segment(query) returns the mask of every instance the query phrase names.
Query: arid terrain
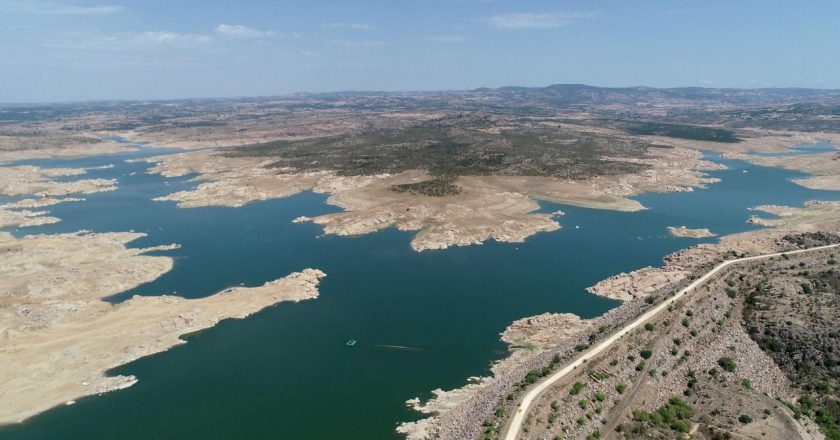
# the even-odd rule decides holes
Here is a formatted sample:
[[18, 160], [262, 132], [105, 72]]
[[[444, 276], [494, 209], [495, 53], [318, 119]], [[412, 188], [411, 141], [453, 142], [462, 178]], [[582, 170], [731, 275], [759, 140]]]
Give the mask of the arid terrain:
[[[622, 338], [603, 354], [587, 360], [584, 368], [553, 385], [529, 409], [520, 438], [687, 438], [688, 432], [696, 438], [818, 438], [837, 429], [833, 352], [829, 341], [836, 332], [835, 313], [838, 247], [826, 251], [775, 258], [730, 268], [687, 295], [643, 327]], [[493, 377], [475, 378], [464, 388], [445, 392], [439, 389], [431, 402], [409, 401], [410, 406], [433, 417], [399, 427], [410, 438], [496, 438], [503, 433], [525, 390], [656, 303], [662, 301], [719, 262], [729, 258], [763, 254], [840, 243], [840, 204], [819, 204], [822, 216], [803, 208], [790, 213], [784, 226], [723, 237], [718, 244], [695, 246], [665, 257], [665, 267], [617, 275], [592, 288], [592, 292], [627, 300], [622, 305], [599, 318], [583, 321], [572, 315], [542, 315], [514, 322], [501, 337], [510, 344], [512, 355], [493, 366]], [[830, 232], [802, 232], [817, 229]], [[811, 377], [804, 372], [820, 372]]]
[[[697, 190], [717, 181], [706, 173], [722, 167], [704, 156], [709, 153], [810, 174], [795, 183], [811, 188], [840, 190], [840, 150], [834, 147], [810, 154], [794, 154], [791, 146], [825, 141], [840, 146], [840, 92], [828, 90], [599, 88], [572, 84], [541, 88], [508, 88], [426, 93], [348, 93], [267, 98], [0, 106], [0, 194], [9, 199], [0, 208], [0, 230], [0, 391], [0, 424], [15, 422], [77, 398], [132, 385], [134, 377], [105, 376], [106, 370], [184, 342], [178, 337], [230, 318], [242, 318], [274, 303], [315, 298], [322, 272], [310, 268], [255, 287], [236, 287], [195, 301], [171, 296], [137, 297], [115, 305], [102, 299], [155, 279], [172, 268], [171, 258], [128, 245], [142, 235], [130, 232], [25, 235], [25, 228], [62, 221], [48, 212], [51, 205], [83, 202], [84, 195], [117, 189], [116, 180], [88, 178], [84, 168], [44, 168], [26, 162], [37, 159], [102, 155], [152, 147], [180, 148], [180, 152], [133, 159], [152, 163], [149, 173], [193, 179], [197, 186], [154, 199], [186, 209], [209, 206], [234, 207], [309, 191], [323, 194], [340, 212], [294, 221], [320, 224], [326, 234], [363, 235], [389, 228], [415, 232], [410, 246], [417, 252], [487, 242], [522, 242], [532, 235], [564, 228], [562, 214], [537, 212], [541, 201], [616, 211], [638, 211], [645, 208], [633, 195]], [[659, 317], [651, 328], [636, 332], [541, 397], [529, 413], [523, 438], [673, 438], [690, 433], [697, 438], [817, 438], [837, 427], [835, 344], [836, 254], [828, 252], [733, 267]], [[436, 392], [430, 401], [411, 400], [408, 404], [430, 417], [398, 428], [410, 438], [497, 438], [525, 390], [578, 353], [724, 259], [801, 248], [840, 241], [840, 205], [814, 201], [803, 207], [758, 206], [750, 223], [767, 228], [729, 236], [667, 256], [663, 266], [613, 276], [589, 288], [592, 293], [626, 301], [605, 315], [588, 321], [570, 314], [544, 314], [515, 321], [502, 335], [512, 354], [492, 367], [492, 378], [471, 378], [463, 389]], [[685, 238], [714, 237], [715, 230], [674, 225], [662, 232]]]

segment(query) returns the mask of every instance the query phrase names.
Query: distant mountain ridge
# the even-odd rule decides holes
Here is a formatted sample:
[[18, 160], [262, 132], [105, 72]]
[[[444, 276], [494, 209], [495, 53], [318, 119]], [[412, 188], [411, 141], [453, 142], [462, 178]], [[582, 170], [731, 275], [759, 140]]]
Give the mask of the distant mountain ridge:
[[183, 102], [194, 104], [235, 100], [248, 101], [258, 101], [292, 97], [330, 99], [353, 98], [369, 96], [408, 97], [441, 97], [445, 95], [456, 97], [501, 97], [542, 101], [555, 105], [598, 104], [611, 103], [628, 104], [661, 99], [696, 101], [715, 101], [735, 104], [800, 102], [804, 100], [814, 102], [823, 99], [840, 99], [840, 89], [820, 89], [789, 87], [775, 88], [721, 88], [687, 87], [663, 88], [644, 86], [614, 87], [602, 87], [583, 84], [554, 84], [542, 87], [506, 86], [495, 88], [483, 87], [467, 90], [405, 91], [371, 91], [355, 90], [328, 92], [302, 92], [279, 95], [205, 98], [157, 99], [143, 100], [104, 100], [49, 103], [0, 103], [0, 109], [7, 108], [69, 105], [74, 106], [94, 105], [104, 107], [123, 105], [128, 102], [134, 105]]

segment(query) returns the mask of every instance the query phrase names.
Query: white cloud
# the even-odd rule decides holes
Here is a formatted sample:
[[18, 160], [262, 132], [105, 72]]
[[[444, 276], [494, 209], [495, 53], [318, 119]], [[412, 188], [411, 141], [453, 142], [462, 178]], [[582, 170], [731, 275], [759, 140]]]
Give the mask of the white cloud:
[[45, 1], [19, 1], [13, 0], [0, 2], [0, 14], [18, 14], [41, 15], [66, 15], [89, 16], [107, 15], [121, 12], [125, 10], [124, 6], [111, 5], [82, 6], [78, 5]]
[[586, 13], [522, 13], [502, 14], [489, 17], [480, 20], [498, 29], [545, 29], [563, 27], [575, 20], [589, 18], [599, 15], [594, 12], [588, 12]]
[[231, 38], [263, 38], [275, 36], [275, 32], [260, 30], [241, 25], [237, 25], [219, 24], [214, 30], [215, 33], [219, 35]]
[[360, 30], [369, 30], [371, 29], [369, 25], [362, 23], [356, 23], [334, 22], [325, 22], [320, 25], [321, 29], [337, 29]]
[[139, 44], [166, 45], [181, 47], [190, 47], [208, 44], [212, 42], [212, 38], [206, 35], [194, 34], [186, 34], [164, 31], [147, 31], [140, 33], [134, 34], [129, 37], [131, 42]]

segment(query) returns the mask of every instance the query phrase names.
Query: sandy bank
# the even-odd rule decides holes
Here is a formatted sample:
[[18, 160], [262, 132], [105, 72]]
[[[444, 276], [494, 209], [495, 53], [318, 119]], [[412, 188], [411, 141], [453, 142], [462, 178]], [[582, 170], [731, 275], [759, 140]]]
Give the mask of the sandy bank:
[[460, 426], [445, 428], [441, 422], [441, 416], [455, 425], [462, 415], [465, 421], [471, 419], [470, 414], [479, 405], [483, 411], [492, 411], [491, 403], [485, 404], [488, 400], [481, 397], [490, 394], [495, 395], [510, 387], [510, 378], [517, 376], [525, 366], [529, 366], [543, 355], [564, 342], [571, 340], [591, 327], [593, 321], [583, 320], [574, 314], [546, 314], [524, 318], [513, 323], [500, 335], [502, 340], [509, 344], [512, 350], [510, 356], [494, 364], [491, 368], [492, 377], [475, 377], [468, 379], [469, 383], [463, 387], [447, 391], [440, 389], [432, 391], [433, 397], [424, 403], [418, 398], [409, 399], [406, 403], [409, 407], [430, 417], [414, 422], [401, 423], [396, 430], [411, 440], [419, 440], [433, 438], [456, 438], [449, 435], [450, 431], [459, 431]]
[[622, 300], [644, 297], [661, 289], [667, 289], [681, 282], [695, 268], [708, 264], [724, 255], [759, 254], [769, 253], [777, 250], [779, 245], [779, 237], [788, 234], [827, 231], [836, 231], [840, 222], [840, 202], [809, 201], [801, 208], [771, 205], [766, 205], [753, 208], [753, 210], [770, 213], [779, 217], [770, 219], [752, 216], [748, 221], [771, 229], [752, 231], [724, 236], [716, 243], [701, 244], [678, 251], [665, 257], [666, 266], [658, 268], [647, 267], [628, 273], [623, 273], [612, 276], [587, 289], [591, 293]]
[[[529, 371], [538, 371], [547, 365], [555, 354], [566, 360], [576, 353], [575, 345], [589, 343], [588, 336], [603, 334], [600, 330], [613, 328], [635, 317], [648, 306], [645, 299], [649, 295], [666, 293], [687, 285], [692, 276], [703, 272], [725, 258], [746, 255], [757, 255], [794, 249], [810, 244], [790, 241], [783, 238], [791, 234], [822, 232], [840, 234], [840, 202], [809, 202], [802, 208], [763, 206], [761, 210], [779, 215], [780, 219], [767, 220], [769, 228], [721, 237], [719, 243], [699, 244], [664, 257], [665, 266], [658, 268], [645, 268], [629, 273], [618, 274], [589, 288], [589, 292], [627, 301], [603, 316], [590, 320], [581, 320], [573, 315], [542, 315], [521, 319], [512, 323], [502, 335], [502, 339], [511, 345], [512, 351], [510, 356], [494, 364], [492, 378], [471, 378], [465, 387], [445, 392], [436, 389], [434, 398], [425, 403], [416, 398], [408, 401], [409, 406], [430, 417], [415, 422], [402, 424], [397, 430], [412, 440], [476, 438], [483, 430], [482, 421], [495, 418], [495, 414]], [[779, 376], [777, 369], [757, 371], [753, 377], [754, 386], [778, 391]], [[736, 335], [741, 339], [719, 343], [707, 358], [713, 363], [731, 343], [748, 344], [742, 331]], [[753, 351], [739, 350], [739, 354], [754, 360], [764, 355], [756, 347]], [[673, 375], [680, 386], [684, 388], [681, 375]], [[658, 401], [670, 397], [663, 394], [655, 396]]]
[[106, 191], [112, 191], [117, 189], [117, 179], [82, 179], [66, 181], [59, 181], [58, 178], [81, 176], [86, 173], [86, 169], [76, 168], [43, 168], [35, 166], [23, 165], [22, 166], [0, 167], [0, 194], [10, 196], [36, 194], [44, 198], [62, 196], [70, 194], [88, 194]]
[[588, 292], [614, 299], [625, 301], [644, 297], [664, 289], [671, 289], [686, 278], [691, 271], [678, 267], [663, 267], [657, 268], [647, 267], [628, 273], [621, 273], [608, 278], [587, 289]]
[[667, 228], [670, 234], [675, 237], [684, 238], [705, 238], [718, 236], [706, 228], [702, 228], [692, 229], [685, 226], [673, 227], [675, 226], [668, 226]]
[[30, 227], [56, 223], [60, 221], [58, 217], [48, 216], [48, 211], [16, 210], [11, 210], [0, 207], [0, 228], [7, 228]]
[[814, 144], [821, 141], [826, 141], [837, 147], [840, 143], [840, 133], [816, 132], [785, 132], [762, 130], [748, 130], [749, 137], [738, 143], [725, 143], [688, 140], [659, 137], [655, 139], [666, 144], [717, 152], [730, 159], [743, 160], [757, 165], [782, 168], [812, 174], [813, 177], [793, 180], [794, 182], [812, 189], [840, 190], [840, 150], [821, 153], [788, 155], [775, 157], [752, 154], [763, 153], [775, 154], [796, 152], [791, 146]]
[[67, 198], [59, 199], [47, 197], [36, 199], [23, 199], [16, 202], [7, 203], [0, 206], [0, 228], [7, 228], [30, 227], [60, 222], [59, 218], [52, 216], [48, 216], [49, 212], [42, 210], [36, 211], [26, 208], [38, 208], [50, 206], [61, 203], [84, 200], [77, 198]]
[[112, 141], [105, 141], [91, 134], [80, 133], [69, 136], [57, 131], [45, 133], [40, 132], [36, 135], [17, 136], [4, 134], [0, 134], [0, 163], [36, 159], [47, 159], [96, 156], [100, 155], [134, 151], [134, 148]]
[[420, 182], [431, 178], [426, 172], [419, 170], [393, 174], [361, 176], [340, 176], [327, 171], [298, 173], [290, 169], [267, 168], [272, 159], [242, 157], [230, 158], [208, 150], [156, 157], [147, 160], [157, 164], [149, 171], [170, 177], [196, 174], [202, 182], [195, 189], [171, 194], [156, 200], [177, 202], [179, 207], [220, 206], [240, 206], [251, 202], [288, 196], [306, 190], [329, 194], [328, 203], [344, 208], [343, 212], [308, 219], [323, 226], [326, 233], [340, 235], [361, 235], [392, 227], [417, 233], [411, 244], [416, 251], [479, 244], [490, 239], [503, 242], [519, 242], [536, 233], [557, 230], [560, 226], [551, 214], [537, 213], [539, 200], [598, 209], [633, 211], [645, 208], [639, 202], [628, 197], [650, 191], [688, 191], [716, 181], [702, 174], [706, 170], [719, 169], [718, 165], [702, 160], [701, 153], [685, 148], [650, 149], [647, 159], [626, 158], [622, 161], [643, 163], [651, 168], [639, 174], [598, 177], [582, 181], [530, 176], [462, 176], [456, 182], [462, 190], [459, 194], [437, 197], [391, 191], [392, 185]]
[[106, 371], [140, 357], [159, 352], [181, 343], [180, 335], [212, 326], [222, 319], [241, 318], [281, 301], [298, 301], [317, 297], [317, 282], [325, 275], [320, 271], [309, 269], [252, 288], [236, 287], [204, 298], [191, 300], [173, 296], [137, 297], [115, 306], [100, 299], [152, 280], [171, 269], [173, 261], [169, 257], [143, 255], [148, 251], [169, 249], [173, 246], [138, 249], [127, 248], [126, 244], [144, 234], [126, 233], [39, 235], [17, 239], [6, 233], [0, 233], [0, 250], [4, 263], [0, 270], [0, 392], [5, 397], [0, 404], [0, 424], [18, 422], [47, 409], [81, 397], [126, 387], [136, 382], [136, 378], [120, 376], [106, 377]]
[[777, 216], [776, 218], [764, 218], [757, 216], [753, 216], [748, 220], [750, 223], [772, 228], [789, 229], [799, 232], [812, 232], [821, 231], [832, 228], [840, 217], [840, 202], [822, 201], [808, 201], [802, 208], [776, 205], [763, 205], [753, 208], [753, 210], [764, 212]]

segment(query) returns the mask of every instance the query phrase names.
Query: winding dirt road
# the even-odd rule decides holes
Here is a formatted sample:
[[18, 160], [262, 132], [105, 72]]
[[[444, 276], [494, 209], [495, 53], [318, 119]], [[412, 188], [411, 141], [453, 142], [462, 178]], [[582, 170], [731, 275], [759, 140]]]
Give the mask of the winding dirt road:
[[542, 393], [556, 382], [563, 378], [588, 360], [598, 355], [626, 334], [647, 322], [688, 293], [728, 266], [743, 262], [780, 256], [784, 254], [790, 255], [838, 247], [840, 244], [832, 244], [812, 248], [747, 257], [724, 261], [686, 287], [656, 306], [652, 308], [597, 345], [584, 352], [577, 358], [539, 383], [526, 393], [513, 417], [512, 417], [502, 438], [506, 440], [516, 440], [519, 436], [520, 431], [530, 406]]

